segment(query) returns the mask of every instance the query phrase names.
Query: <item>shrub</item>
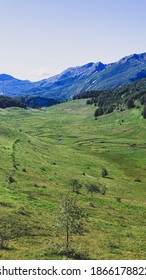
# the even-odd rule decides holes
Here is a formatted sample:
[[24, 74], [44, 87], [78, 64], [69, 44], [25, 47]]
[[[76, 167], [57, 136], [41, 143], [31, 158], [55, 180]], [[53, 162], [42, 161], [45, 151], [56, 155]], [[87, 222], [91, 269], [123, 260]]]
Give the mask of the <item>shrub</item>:
[[7, 180], [8, 184], [10, 184], [16, 181], [14, 179], [11, 175], [9, 176], [8, 176]]
[[134, 182], [141, 182], [141, 180], [137, 178], [137, 179], [134, 180]]
[[90, 184], [86, 186], [88, 194], [90, 192], [93, 196], [93, 193], [98, 193], [96, 192], [100, 193], [100, 187], [98, 185], [92, 184]]
[[105, 195], [107, 189], [105, 185], [101, 185], [103, 186], [100, 188], [100, 193], [103, 195]]
[[145, 104], [142, 112], [142, 115], [145, 120], [146, 118], [146, 106]]
[[100, 107], [96, 109], [94, 115], [96, 117], [97, 117], [104, 114], [104, 111], [102, 107]]
[[46, 171], [45, 167], [43, 167], [39, 168], [43, 171]]
[[133, 99], [129, 99], [127, 103], [128, 110], [129, 109], [134, 108], [135, 107]]
[[17, 238], [21, 236], [27, 235], [29, 234], [29, 230], [26, 222], [24, 221], [22, 222], [20, 218], [20, 217], [12, 215], [6, 216], [2, 215], [1, 217], [0, 230], [0, 249], [8, 249], [8, 241], [13, 240], [11, 239]]
[[26, 169], [24, 168], [21, 170], [24, 172], [26, 172]]
[[104, 167], [102, 170], [102, 177], [104, 177], [108, 176], [108, 172]]
[[91, 102], [89, 98], [86, 102], [86, 105], [91, 105]]
[[96, 208], [96, 205], [92, 202], [90, 202], [89, 205], [90, 207], [95, 208]]
[[115, 198], [117, 202], [121, 203], [121, 197], [117, 197]]
[[82, 186], [78, 181], [77, 179], [72, 179], [70, 182], [71, 187], [73, 192], [77, 193], [78, 194], [79, 194], [82, 187]]

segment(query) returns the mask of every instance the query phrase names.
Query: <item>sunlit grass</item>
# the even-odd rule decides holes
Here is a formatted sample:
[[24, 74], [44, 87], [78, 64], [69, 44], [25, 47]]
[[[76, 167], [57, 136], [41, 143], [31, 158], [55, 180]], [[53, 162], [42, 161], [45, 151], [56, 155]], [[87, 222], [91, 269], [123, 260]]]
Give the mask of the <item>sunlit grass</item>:
[[[65, 259], [62, 249], [65, 237], [64, 233], [59, 231], [57, 225], [57, 216], [62, 195], [71, 192], [70, 181], [76, 178], [82, 185], [81, 193], [76, 197], [80, 206], [86, 209], [88, 213], [88, 219], [85, 224], [85, 230], [83, 236], [72, 236], [72, 246], [77, 253], [92, 259], [145, 259], [146, 255], [145, 239], [146, 235], [145, 221], [146, 217], [146, 187], [146, 125], [145, 121], [141, 116], [140, 110], [117, 112], [94, 119], [94, 106], [85, 105], [86, 100], [68, 102], [49, 108], [45, 108], [41, 110], [26, 110], [13, 108], [0, 111], [0, 200], [0, 211], [1, 219], [5, 216], [19, 222], [25, 229], [26, 233], [7, 241], [8, 250], [0, 250], [0, 259]], [[107, 189], [105, 195], [98, 193], [92, 196], [87, 192], [86, 185], [92, 183], [106, 185]], [[107, 168], [109, 175], [106, 179], [101, 176], [102, 168]], [[14, 181], [9, 183], [10, 175]]]

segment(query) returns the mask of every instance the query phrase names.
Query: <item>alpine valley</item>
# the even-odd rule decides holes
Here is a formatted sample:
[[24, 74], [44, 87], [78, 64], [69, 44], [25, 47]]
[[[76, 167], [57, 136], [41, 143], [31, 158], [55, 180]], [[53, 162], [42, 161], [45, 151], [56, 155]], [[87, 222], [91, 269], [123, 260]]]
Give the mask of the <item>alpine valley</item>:
[[[91, 63], [81, 66], [70, 68], [55, 76], [38, 82], [22, 81], [6, 74], [0, 74], [0, 214], [0, 260], [124, 260], [146, 260], [146, 254], [146, 116], [146, 53], [131, 55], [123, 58], [117, 62], [109, 64], [97, 63]], [[143, 272], [140, 266], [139, 271], [134, 267], [132, 271], [136, 276], [138, 272]], [[131, 268], [127, 267], [127, 272], [131, 274]], [[110, 268], [109, 273], [113, 273], [113, 268]]]

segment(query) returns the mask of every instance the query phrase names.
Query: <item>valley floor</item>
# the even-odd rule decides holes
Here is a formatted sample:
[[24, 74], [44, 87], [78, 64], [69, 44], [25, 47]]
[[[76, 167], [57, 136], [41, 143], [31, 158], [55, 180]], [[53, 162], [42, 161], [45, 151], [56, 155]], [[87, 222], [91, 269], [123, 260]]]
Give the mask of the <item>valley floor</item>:
[[[86, 105], [86, 100], [81, 100], [62, 103], [52, 107], [39, 110], [28, 110], [15, 108], [0, 110], [0, 214], [1, 218], [0, 229], [0, 236], [4, 243], [0, 250], [0, 259], [67, 259], [71, 258], [82, 259], [146, 259], [146, 253], [146, 160], [146, 120], [142, 118], [140, 110], [135, 109], [121, 112], [116, 112], [94, 119], [94, 113], [95, 107]], [[85, 209], [88, 214], [82, 235], [72, 235], [71, 246], [74, 252], [72, 256], [66, 256], [64, 252], [65, 232], [59, 228], [57, 219], [62, 196], [68, 193], [75, 195], [78, 205]], [[91, 194], [87, 190], [87, 186], [92, 184], [106, 187], [104, 195], [100, 192]], [[83, 186], [79, 194], [73, 193], [70, 182], [75, 179]], [[108, 176], [102, 177], [102, 171], [104, 167], [108, 172]]]

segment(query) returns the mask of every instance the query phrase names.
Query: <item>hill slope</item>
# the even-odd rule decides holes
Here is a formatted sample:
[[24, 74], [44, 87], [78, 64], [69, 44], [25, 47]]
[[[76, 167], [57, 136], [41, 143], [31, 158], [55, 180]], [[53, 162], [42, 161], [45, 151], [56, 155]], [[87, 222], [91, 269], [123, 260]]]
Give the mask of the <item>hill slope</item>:
[[96, 107], [98, 105], [99, 110], [97, 109], [101, 114], [106, 113], [110, 113], [114, 111], [115, 110], [125, 110], [125, 108], [133, 108], [136, 106], [138, 106], [146, 104], [146, 78], [141, 79], [141, 80], [121, 86], [117, 88], [110, 89], [97, 91], [95, 90], [83, 92], [78, 94], [73, 97], [74, 101], [76, 99], [88, 98], [87, 103], [93, 105], [93, 103]]
[[[58, 229], [57, 218], [62, 195], [72, 192], [70, 181], [75, 178], [82, 186], [80, 194], [76, 194], [77, 203], [88, 212], [88, 219], [84, 225], [85, 229], [83, 235], [72, 235], [72, 244], [75, 253], [69, 258], [108, 259], [146, 259], [145, 237], [146, 233], [145, 223], [146, 215], [145, 209], [146, 183], [145, 169], [146, 163], [146, 122], [141, 116], [141, 109], [136, 109], [104, 115], [95, 121], [94, 114], [95, 106], [86, 106], [86, 100], [75, 100], [41, 110], [34, 110], [8, 109], [0, 111], [0, 157], [1, 161], [0, 174], [0, 209], [1, 221], [0, 228], [1, 236], [6, 236], [5, 248], [0, 251], [0, 259], [67, 259], [62, 248], [65, 238], [64, 231]], [[105, 185], [107, 189], [105, 194], [98, 193], [88, 194], [86, 187], [92, 184]], [[101, 173], [102, 168], [106, 168], [109, 175], [104, 178]], [[15, 230], [10, 232], [10, 226]]]

